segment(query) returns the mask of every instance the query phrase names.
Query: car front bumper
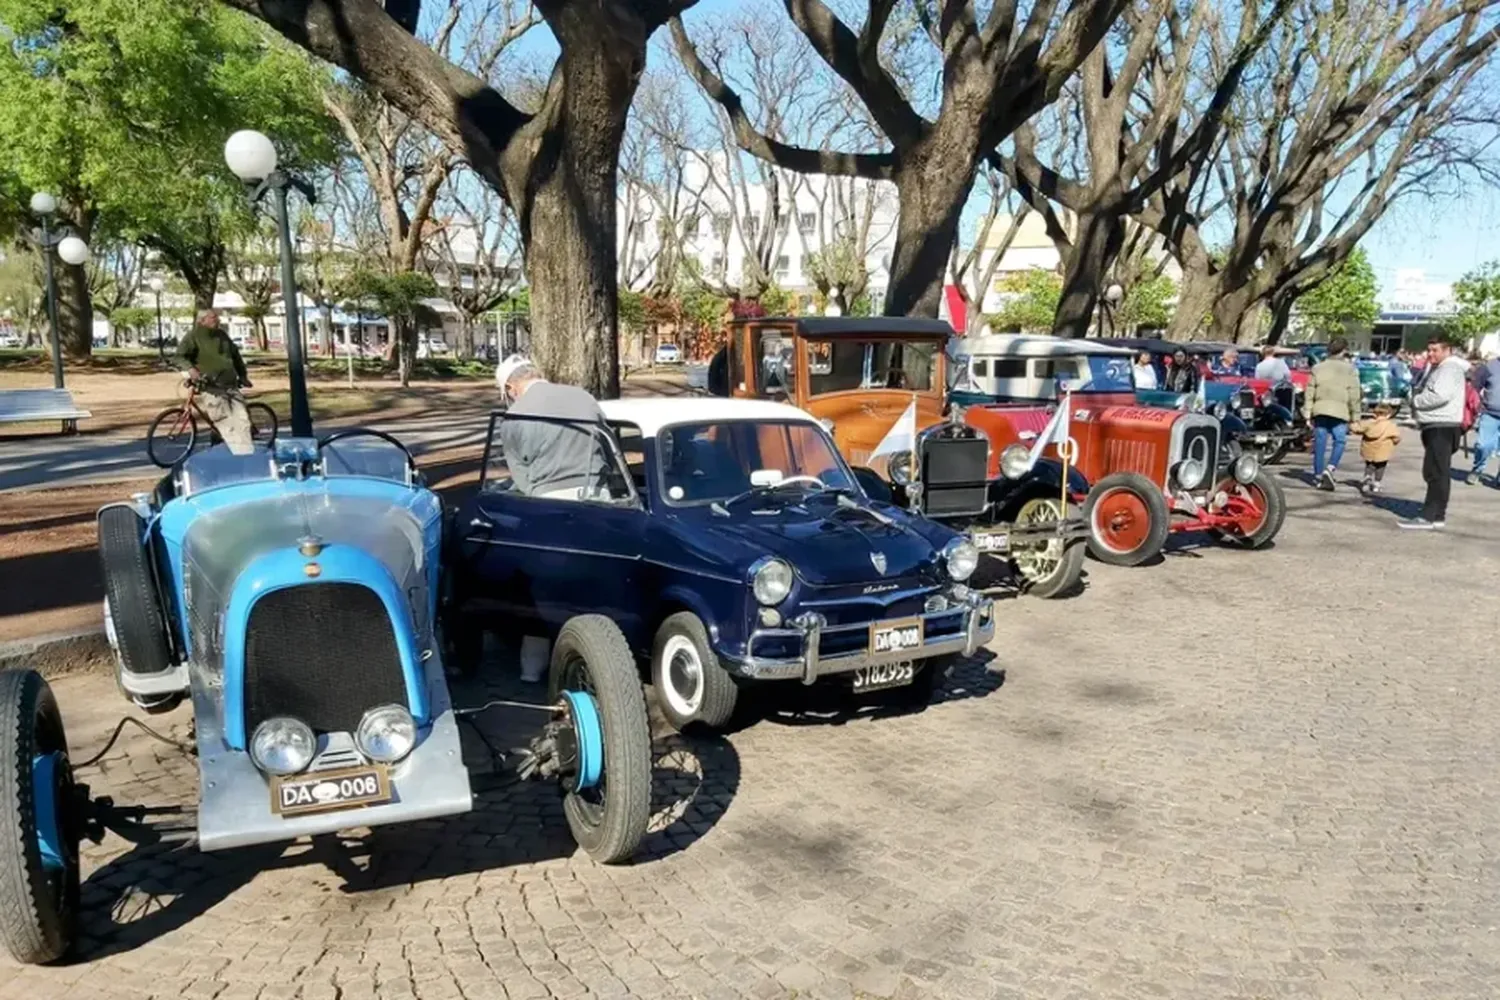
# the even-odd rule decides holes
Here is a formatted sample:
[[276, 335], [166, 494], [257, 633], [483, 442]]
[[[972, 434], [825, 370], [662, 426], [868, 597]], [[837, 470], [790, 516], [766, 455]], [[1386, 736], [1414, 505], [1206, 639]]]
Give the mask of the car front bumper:
[[1086, 540], [1090, 534], [1088, 523], [1082, 518], [1067, 518], [1054, 522], [1020, 525], [1002, 525], [984, 528], [971, 528], [968, 533], [980, 554], [1004, 558], [1019, 550], [1024, 550], [1043, 545], [1055, 540], [1066, 542]]
[[[721, 661], [732, 674], [755, 680], [799, 680], [809, 685], [822, 677], [851, 672], [859, 668], [906, 661], [918, 661], [951, 654], [971, 655], [994, 637], [994, 607], [989, 599], [971, 591], [962, 601], [962, 628], [956, 633], [925, 638], [924, 644], [919, 648], [890, 653], [876, 653], [867, 646], [861, 650], [826, 656], [819, 654], [823, 635], [829, 633], [869, 629], [869, 622], [850, 625], [826, 626], [818, 615], [802, 616], [792, 628], [761, 629], [752, 634], [750, 648], [761, 638], [795, 638], [801, 641], [802, 655], [797, 657], [769, 658], [751, 656], [739, 660], [721, 657]], [[924, 623], [954, 613], [950, 610], [921, 615]]]
[[198, 844], [205, 851], [285, 841], [348, 829], [403, 823], [464, 813], [472, 808], [469, 774], [463, 763], [457, 721], [442, 677], [440, 659], [434, 655], [427, 663], [429, 704], [433, 722], [409, 756], [388, 770], [392, 799], [383, 804], [283, 817], [273, 810], [270, 780], [256, 767], [247, 752], [227, 749], [222, 736], [221, 718], [207, 684], [194, 684], [194, 710], [200, 770], [200, 802], [198, 814]]

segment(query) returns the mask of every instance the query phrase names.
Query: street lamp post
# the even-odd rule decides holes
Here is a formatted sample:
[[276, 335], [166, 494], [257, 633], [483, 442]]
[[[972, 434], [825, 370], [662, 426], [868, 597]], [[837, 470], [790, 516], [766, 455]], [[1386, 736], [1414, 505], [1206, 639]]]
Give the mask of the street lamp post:
[[270, 139], [261, 133], [251, 130], [242, 130], [231, 135], [225, 145], [224, 156], [231, 171], [248, 185], [253, 185], [251, 199], [256, 202], [268, 191], [272, 192], [278, 226], [286, 341], [288, 356], [292, 436], [309, 437], [313, 433], [307, 395], [293, 250], [288, 209], [288, 190], [295, 186], [312, 203], [315, 193], [306, 182], [277, 167], [277, 153]]
[[164, 288], [164, 281], [159, 277], [154, 277], [149, 281], [149, 286], [155, 296], [156, 308], [157, 329], [158, 335], [157, 339], [161, 364], [164, 369], [168, 366], [165, 350], [162, 311], [162, 295]]
[[53, 232], [50, 221], [58, 206], [56, 197], [46, 192], [35, 192], [30, 199], [30, 208], [40, 221], [39, 233], [32, 234], [40, 249], [43, 258], [49, 323], [51, 332], [54, 387], [60, 389], [64, 387], [64, 377], [55, 276], [52, 257], [54, 252], [68, 265], [82, 265], [88, 258], [87, 243], [72, 234]]

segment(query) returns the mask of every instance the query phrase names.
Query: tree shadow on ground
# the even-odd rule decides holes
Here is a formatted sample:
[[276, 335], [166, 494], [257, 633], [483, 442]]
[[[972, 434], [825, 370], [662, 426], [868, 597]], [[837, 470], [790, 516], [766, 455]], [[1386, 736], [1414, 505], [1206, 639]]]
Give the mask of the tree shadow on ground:
[[[90, 874], [82, 889], [81, 932], [70, 961], [87, 962], [134, 949], [173, 932], [229, 898], [264, 872], [320, 868], [337, 878], [336, 892], [350, 896], [579, 855], [579, 863], [589, 863], [574, 841], [563, 813], [561, 788], [549, 781], [523, 781], [496, 767], [496, 755], [526, 744], [548, 718], [548, 712], [506, 707], [474, 716], [475, 727], [465, 726], [464, 755], [474, 789], [473, 810], [463, 815], [208, 854], [191, 844], [153, 842], [149, 831], [134, 848]], [[720, 822], [738, 793], [741, 770], [738, 753], [719, 735], [663, 733], [653, 740], [652, 801], [646, 834], [631, 863], [660, 859], [688, 848]], [[539, 702], [539, 689], [502, 676], [489, 676], [455, 686], [455, 704], [477, 705], [475, 698]]]
[[1006, 678], [1005, 671], [989, 669], [996, 655], [986, 648], [950, 666], [927, 703], [915, 705], [892, 703], [889, 691], [854, 697], [849, 690], [849, 675], [835, 675], [809, 687], [795, 681], [762, 684], [742, 689], [741, 705], [730, 725], [731, 731], [740, 731], [762, 721], [785, 726], [841, 726], [858, 720], [879, 719], [919, 713], [946, 703], [987, 697], [1002, 687]]

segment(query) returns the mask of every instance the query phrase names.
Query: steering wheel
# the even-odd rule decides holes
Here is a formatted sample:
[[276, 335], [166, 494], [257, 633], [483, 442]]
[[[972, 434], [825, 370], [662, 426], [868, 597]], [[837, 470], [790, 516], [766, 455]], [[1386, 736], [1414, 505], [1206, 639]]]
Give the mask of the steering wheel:
[[320, 452], [326, 447], [339, 441], [358, 436], [368, 436], [380, 439], [399, 449], [403, 454], [412, 482], [418, 482], [418, 470], [413, 457], [405, 445], [389, 433], [369, 428], [356, 427], [337, 431], [318, 440], [318, 447]]
[[[908, 381], [907, 373], [904, 368], [894, 367], [873, 371], [869, 380], [872, 384], [866, 388], [905, 388]], [[891, 384], [893, 375], [896, 376], [896, 386]]]
[[819, 477], [810, 475], [796, 475], [794, 476], [785, 478], [775, 484], [772, 488], [779, 488], [786, 485], [804, 482], [816, 485], [819, 489], [827, 489], [826, 485]]

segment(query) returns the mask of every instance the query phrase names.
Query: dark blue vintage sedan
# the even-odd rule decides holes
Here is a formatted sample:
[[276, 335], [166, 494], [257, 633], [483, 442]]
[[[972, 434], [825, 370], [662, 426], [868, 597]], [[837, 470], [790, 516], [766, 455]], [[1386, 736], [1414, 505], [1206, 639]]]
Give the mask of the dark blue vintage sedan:
[[866, 496], [825, 429], [805, 412], [779, 403], [732, 399], [645, 399], [603, 402], [608, 427], [499, 415], [492, 418], [480, 491], [457, 511], [452, 525], [450, 627], [458, 636], [520, 624], [522, 634], [550, 637], [568, 618], [584, 610], [614, 618], [639, 660], [647, 661], [662, 708], [673, 725], [723, 725], [734, 709], [741, 684], [752, 681], [840, 681], [857, 694], [889, 689], [886, 699], [924, 702], [951, 657], [971, 654], [994, 635], [992, 602], [965, 586], [978, 558], [971, 542], [955, 531]]

